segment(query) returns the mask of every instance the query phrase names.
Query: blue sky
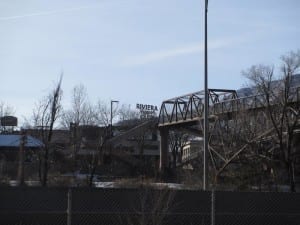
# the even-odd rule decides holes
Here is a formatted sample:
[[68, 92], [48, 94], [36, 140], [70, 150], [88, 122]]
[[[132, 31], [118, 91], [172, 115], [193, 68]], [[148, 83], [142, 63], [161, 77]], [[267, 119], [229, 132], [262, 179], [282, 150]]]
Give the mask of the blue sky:
[[[90, 100], [94, 103], [99, 98], [105, 101], [119, 100], [121, 104], [130, 104], [134, 107], [136, 103], [145, 103], [159, 106], [163, 100], [203, 89], [203, 18], [204, 0], [50, 0], [0, 0], [0, 100], [14, 107], [18, 117], [29, 117], [36, 102], [49, 91], [62, 72], [64, 97], [63, 102], [66, 109], [69, 105], [71, 89], [76, 85], [81, 83], [87, 88]], [[267, 0], [263, 1], [219, 0], [210, 0], [208, 16], [208, 40], [209, 88], [238, 89], [246, 83], [240, 72], [257, 63], [280, 65], [279, 57], [289, 51], [300, 49], [299, 42], [300, 0]]]

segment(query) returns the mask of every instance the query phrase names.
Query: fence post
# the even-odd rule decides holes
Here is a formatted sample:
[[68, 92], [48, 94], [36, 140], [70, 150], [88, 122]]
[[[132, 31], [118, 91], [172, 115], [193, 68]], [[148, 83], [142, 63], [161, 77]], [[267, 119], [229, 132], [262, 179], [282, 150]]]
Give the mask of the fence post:
[[67, 198], [67, 225], [71, 225], [72, 223], [71, 219], [72, 221], [72, 189], [70, 188], [68, 189]]
[[213, 189], [211, 192], [211, 225], [215, 225], [215, 192]]

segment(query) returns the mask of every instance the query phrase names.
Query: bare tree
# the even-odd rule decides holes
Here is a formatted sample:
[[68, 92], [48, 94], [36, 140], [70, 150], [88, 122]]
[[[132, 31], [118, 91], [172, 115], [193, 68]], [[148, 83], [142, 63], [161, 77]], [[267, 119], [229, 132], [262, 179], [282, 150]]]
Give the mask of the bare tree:
[[[103, 165], [103, 161], [105, 152], [109, 147], [108, 145], [107, 147], [107, 141], [111, 138], [111, 134], [110, 121], [111, 111], [108, 105], [104, 102], [100, 100], [98, 100], [98, 104], [94, 107], [95, 111], [95, 122], [100, 128], [99, 136], [98, 136], [96, 141], [95, 152], [91, 155], [86, 157], [85, 161], [84, 159], [86, 165], [88, 169], [89, 175], [88, 186], [92, 186], [93, 182], [96, 172], [97, 168], [101, 165]], [[116, 108], [112, 113], [116, 113]]]
[[140, 119], [140, 112], [138, 112], [135, 110], [131, 109], [131, 107], [132, 106], [128, 105], [123, 104], [120, 108], [118, 112], [119, 116], [119, 120], [122, 121], [130, 121]]
[[109, 104], [104, 101], [103, 101], [99, 99], [95, 107], [96, 123], [97, 125], [102, 126], [109, 126], [110, 124], [110, 122], [111, 116], [113, 120], [118, 114], [118, 108], [116, 107], [112, 108], [112, 112], [109, 105]]
[[232, 184], [245, 187], [257, 184], [259, 187], [274, 184], [269, 188], [276, 188], [280, 178], [284, 178], [283, 172], [284, 168], [289, 181], [291, 191], [295, 191], [295, 174], [296, 148], [292, 147], [295, 140], [295, 129], [299, 120], [299, 91], [294, 87], [296, 79], [293, 75], [298, 72], [299, 64], [299, 52], [296, 53], [292, 52], [281, 58], [283, 63], [280, 76], [275, 76], [275, 70], [273, 66], [259, 65], [253, 66], [242, 74], [248, 79], [250, 87], [254, 95], [226, 102], [219, 103], [220, 107], [230, 112], [216, 117], [210, 128], [210, 141], [209, 146], [211, 161], [211, 174], [215, 174], [214, 180], [217, 184], [217, 180]]
[[278, 153], [275, 153], [284, 164], [288, 175], [290, 189], [293, 193], [295, 190], [295, 151], [292, 147], [295, 135], [295, 129], [299, 119], [299, 106], [297, 96], [299, 90], [293, 88], [293, 75], [299, 71], [300, 67], [300, 51], [295, 52], [291, 52], [281, 57], [282, 62], [281, 69], [281, 74], [278, 78], [274, 76], [274, 68], [271, 66], [257, 65], [259, 66], [253, 66], [242, 74], [249, 80], [256, 89], [258, 94], [261, 94], [262, 101], [266, 110], [270, 125], [274, 130], [274, 136], [271, 136], [273, 140], [274, 145], [278, 146]]
[[96, 173], [97, 167], [103, 164], [103, 162], [104, 152], [107, 147], [106, 145], [107, 141], [110, 137], [110, 131], [109, 127], [103, 127], [103, 128], [100, 133], [98, 138], [97, 139], [96, 150], [94, 154], [93, 154], [87, 159], [85, 161], [88, 165], [89, 175], [88, 184], [91, 188], [92, 187], [94, 179]]
[[52, 139], [53, 131], [55, 123], [59, 117], [62, 108], [61, 104], [62, 92], [61, 87], [62, 79], [61, 75], [60, 79], [51, 92], [36, 104], [36, 107], [33, 112], [33, 120], [34, 126], [39, 129], [39, 135], [42, 140], [44, 144], [43, 149], [43, 154], [40, 158], [39, 176], [43, 186], [47, 186], [48, 177], [49, 161], [49, 155], [52, 145]]
[[[73, 147], [74, 147], [74, 154], [73, 154], [75, 162], [80, 164], [83, 170], [86, 170], [89, 175], [87, 181], [88, 185], [92, 186], [97, 169], [103, 162], [104, 151], [107, 149], [106, 143], [109, 138], [111, 138], [110, 133], [110, 125], [111, 111], [109, 105], [99, 99], [96, 105], [91, 104], [88, 100], [87, 89], [81, 84], [74, 87], [72, 91], [72, 101], [71, 108], [63, 112], [62, 121], [64, 127], [70, 127]], [[92, 139], [89, 139], [88, 130], [93, 129], [98, 132], [92, 135]], [[114, 108], [112, 112], [114, 117], [117, 116], [117, 108]], [[80, 156], [78, 153], [80, 149]]]
[[66, 110], [62, 113], [61, 124], [62, 122], [63, 127], [68, 128], [69, 128], [71, 123], [79, 125], [94, 125], [95, 123], [95, 117], [94, 108], [88, 100], [88, 96], [86, 88], [81, 84], [75, 86], [72, 90], [71, 108]]
[[63, 111], [61, 118], [61, 123], [65, 128], [69, 128], [71, 131], [71, 139], [73, 150], [73, 154], [74, 160], [80, 148], [82, 141], [82, 136], [80, 126], [87, 125], [95, 125], [95, 112], [94, 108], [88, 100], [88, 96], [86, 88], [81, 84], [75, 86], [72, 90], [71, 108]]
[[2, 101], [0, 101], [0, 117], [7, 116], [13, 116], [15, 114], [15, 110], [14, 107], [11, 106]]
[[[223, 185], [229, 185], [238, 189], [247, 188], [251, 185], [258, 185], [261, 187], [263, 183], [268, 183], [271, 179], [270, 175], [264, 173], [266, 166], [269, 168], [273, 168], [272, 162], [274, 162], [269, 150], [263, 151], [262, 147], [265, 139], [272, 133], [273, 129], [269, 129], [266, 125], [266, 115], [264, 110], [252, 110], [256, 103], [252, 100], [256, 97], [247, 99], [250, 104], [244, 108], [240, 106], [238, 112], [231, 112], [230, 114], [217, 117], [213, 125], [210, 130], [211, 134], [209, 146], [211, 161], [211, 173], [212, 182], [220, 187]], [[234, 101], [230, 104], [235, 105]]]
[[172, 156], [172, 167], [175, 168], [177, 167], [177, 162], [181, 162], [182, 151], [184, 146], [186, 145], [188, 140], [189, 140], [190, 136], [188, 133], [178, 130], [174, 130], [169, 132], [169, 145], [171, 150]]

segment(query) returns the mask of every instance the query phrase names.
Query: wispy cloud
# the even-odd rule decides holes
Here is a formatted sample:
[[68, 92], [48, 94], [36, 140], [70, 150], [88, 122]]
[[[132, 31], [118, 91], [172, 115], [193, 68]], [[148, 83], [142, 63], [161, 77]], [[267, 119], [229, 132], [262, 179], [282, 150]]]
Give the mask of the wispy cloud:
[[5, 21], [21, 19], [29, 17], [43, 16], [50, 15], [59, 14], [68, 12], [79, 11], [84, 9], [88, 9], [93, 8], [97, 6], [99, 6], [99, 4], [94, 4], [92, 5], [84, 6], [68, 8], [64, 9], [53, 10], [47, 11], [42, 11], [34, 13], [27, 14], [21, 15], [10, 16], [4, 17], [0, 17], [0, 21]]
[[[144, 65], [159, 61], [161, 61], [170, 58], [186, 55], [192, 54], [199, 53], [204, 51], [203, 43], [198, 42], [200, 43], [196, 43], [181, 47], [178, 47], [170, 49], [161, 50], [144, 54], [142, 55], [130, 56], [123, 60], [122, 64], [120, 65], [127, 67]], [[208, 49], [212, 50], [214, 49], [218, 49], [228, 47], [246, 40], [247, 39], [243, 36], [239, 37], [227, 38], [222, 39], [214, 40], [208, 42]]]

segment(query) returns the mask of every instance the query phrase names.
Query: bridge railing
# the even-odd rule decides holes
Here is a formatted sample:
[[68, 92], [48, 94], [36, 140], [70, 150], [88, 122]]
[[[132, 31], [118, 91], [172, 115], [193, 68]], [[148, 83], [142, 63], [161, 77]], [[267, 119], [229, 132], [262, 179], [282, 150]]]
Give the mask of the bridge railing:
[[[266, 107], [267, 103], [266, 102], [266, 98], [264, 94], [261, 94], [257, 95], [247, 96], [235, 99], [227, 100], [220, 102], [216, 103], [209, 108], [209, 114], [211, 115], [224, 114], [222, 113], [234, 112], [243, 111], [251, 109], [255, 109], [259, 108]], [[291, 103], [294, 102], [300, 102], [300, 87], [294, 87], [296, 88], [291, 88], [288, 94], [287, 102]], [[284, 93], [282, 93], [275, 95], [271, 96], [269, 100], [271, 105], [279, 103], [278, 100], [278, 96], [282, 95], [283, 97]]]
[[234, 112], [246, 110], [255, 108], [259, 108], [264, 106], [263, 97], [263, 95], [255, 95], [253, 96], [249, 96], [231, 100], [229, 100], [217, 103], [210, 107], [210, 112], [209, 110], [210, 115], [214, 115], [226, 113], [230, 112]]
[[[167, 101], [163, 103], [161, 109], [159, 117], [159, 125], [172, 124], [187, 121], [195, 120], [199, 119], [203, 117], [204, 108], [203, 99], [196, 96], [190, 95], [185, 98], [181, 97], [172, 101]], [[258, 94], [260, 95], [255, 95], [232, 99], [224, 100], [217, 102], [211, 103], [209, 109], [209, 115], [218, 115], [226, 113], [240, 112], [252, 109], [258, 109], [267, 106], [265, 94]], [[287, 102], [293, 102], [298, 102], [300, 105], [300, 87], [294, 87], [289, 90]], [[271, 105], [279, 103], [278, 98], [280, 95], [284, 96], [284, 93], [274, 93], [269, 99]]]

